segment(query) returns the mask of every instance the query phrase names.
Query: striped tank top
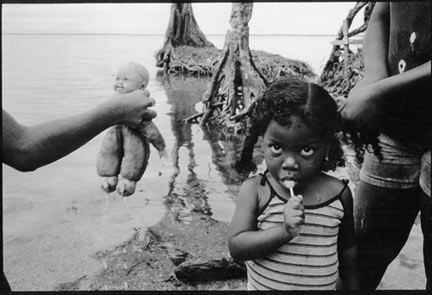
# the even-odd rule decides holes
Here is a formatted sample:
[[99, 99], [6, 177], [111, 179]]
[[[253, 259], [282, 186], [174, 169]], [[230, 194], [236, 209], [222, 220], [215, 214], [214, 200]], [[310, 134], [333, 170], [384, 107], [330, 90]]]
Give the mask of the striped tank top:
[[[348, 181], [344, 180], [345, 185], [343, 189], [338, 195], [323, 203], [316, 206], [305, 206], [305, 224], [301, 225], [300, 234], [268, 256], [258, 259], [246, 261], [248, 281], [248, 290], [334, 290], [338, 274], [338, 254], [337, 247], [339, 226], [344, 215], [344, 209], [340, 197], [347, 186]], [[261, 175], [270, 187], [271, 195], [269, 201], [258, 218], [258, 229], [262, 230], [282, 224], [284, 219], [283, 212], [286, 201], [276, 193], [264, 175]]]

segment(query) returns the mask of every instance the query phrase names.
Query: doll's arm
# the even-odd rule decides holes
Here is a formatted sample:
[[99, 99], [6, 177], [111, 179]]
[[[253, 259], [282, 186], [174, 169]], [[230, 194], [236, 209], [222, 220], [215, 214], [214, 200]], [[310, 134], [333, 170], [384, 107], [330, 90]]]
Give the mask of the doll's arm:
[[163, 137], [156, 125], [151, 121], [147, 121], [142, 124], [142, 126], [139, 126], [138, 129], [142, 136], [144, 136], [149, 142], [151, 144], [160, 152], [164, 151], [166, 147], [166, 145]]

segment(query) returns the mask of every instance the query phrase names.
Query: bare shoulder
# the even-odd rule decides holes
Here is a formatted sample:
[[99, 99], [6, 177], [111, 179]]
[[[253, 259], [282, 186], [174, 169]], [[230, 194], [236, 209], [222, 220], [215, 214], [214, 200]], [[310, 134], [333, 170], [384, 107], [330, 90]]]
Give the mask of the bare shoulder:
[[259, 181], [259, 176], [254, 176], [246, 179], [242, 184], [239, 191], [238, 200], [245, 198], [248, 199], [258, 194], [257, 189], [258, 191]]
[[336, 196], [340, 195], [341, 198], [347, 201], [351, 200], [352, 203], [352, 194], [350, 189], [348, 186], [347, 181], [349, 180], [342, 180], [336, 177], [323, 173], [322, 176], [321, 185], [321, 189], [319, 189], [326, 193], [322, 195], [324, 195], [328, 196], [328, 200]]
[[241, 186], [237, 200], [238, 203], [248, 204], [255, 207], [260, 207], [262, 201], [262, 196], [267, 194], [268, 189], [267, 185], [261, 185], [262, 175], [256, 175], [246, 179]]
[[336, 190], [337, 191], [343, 189], [346, 185], [346, 183], [339, 178], [336, 177], [325, 173], [322, 173], [323, 180], [325, 181], [328, 186]]
[[242, 186], [255, 186], [259, 185], [261, 179], [261, 175], [256, 175], [249, 177], [243, 182]]

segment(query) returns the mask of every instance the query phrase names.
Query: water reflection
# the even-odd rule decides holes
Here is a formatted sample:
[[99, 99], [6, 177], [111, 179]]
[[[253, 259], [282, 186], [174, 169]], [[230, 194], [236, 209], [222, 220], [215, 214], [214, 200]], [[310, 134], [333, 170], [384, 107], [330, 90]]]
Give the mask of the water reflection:
[[[201, 127], [197, 124], [182, 123], [182, 119], [198, 113], [196, 104], [201, 101], [203, 94], [207, 89], [210, 82], [210, 78], [159, 75], [158, 79], [162, 84], [166, 92], [171, 109], [169, 114], [171, 118], [171, 127], [174, 137], [173, 148], [171, 154], [173, 165], [173, 171], [169, 181], [169, 193], [164, 199], [165, 205], [173, 212], [178, 214], [179, 219], [186, 220], [190, 212], [198, 212], [208, 215], [212, 215], [212, 209], [209, 204], [208, 198], [213, 188], [207, 187], [209, 179], [204, 180], [199, 178], [194, 170], [197, 166], [193, 135], [197, 133], [193, 128], [198, 128], [203, 135], [203, 139], [208, 142], [211, 152], [211, 161], [215, 166], [224, 186], [224, 193], [230, 196], [236, 196], [240, 185], [246, 176], [238, 174], [233, 167], [241, 153], [244, 138], [240, 136], [234, 136], [220, 129], [205, 127]], [[186, 167], [187, 175], [185, 180], [180, 180], [182, 172]], [[209, 175], [211, 170], [209, 165]]]
[[208, 141], [212, 151], [212, 160], [220, 173], [223, 183], [227, 185], [229, 189], [233, 191], [233, 195], [236, 195], [239, 185], [247, 176], [238, 173], [234, 167], [234, 166], [242, 151], [243, 148], [244, 136], [235, 136], [226, 132], [226, 130], [208, 127], [205, 128], [203, 128], [204, 135], [204, 139]]
[[[200, 212], [207, 215], [211, 215], [211, 209], [208, 203], [208, 193], [203, 184], [198, 178], [193, 169], [197, 166], [195, 159], [194, 144], [192, 138], [192, 126], [181, 121], [186, 117], [197, 113], [194, 105], [199, 102], [210, 80], [205, 78], [183, 77], [172, 77], [166, 76], [158, 76], [159, 81], [163, 84], [168, 98], [168, 102], [171, 106], [171, 110], [169, 114], [171, 118], [171, 128], [175, 138], [171, 155], [173, 163], [173, 172], [169, 181], [169, 191], [164, 200], [165, 205], [173, 212], [178, 213], [180, 218], [186, 220], [189, 212]], [[182, 147], [187, 150], [187, 168], [188, 174], [185, 183], [177, 180], [181, 173], [180, 156]]]

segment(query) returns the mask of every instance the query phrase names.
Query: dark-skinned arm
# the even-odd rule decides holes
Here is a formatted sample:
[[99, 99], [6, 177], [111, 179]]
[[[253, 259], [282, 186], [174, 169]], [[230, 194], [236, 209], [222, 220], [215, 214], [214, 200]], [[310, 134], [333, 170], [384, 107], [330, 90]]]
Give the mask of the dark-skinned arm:
[[360, 286], [359, 281], [357, 257], [357, 251], [355, 239], [353, 209], [353, 199], [351, 191], [346, 188], [341, 197], [344, 205], [344, 216], [339, 229], [338, 244], [339, 276], [340, 279], [337, 284], [337, 289], [348, 290], [359, 290]]
[[353, 88], [345, 104], [341, 110], [341, 114], [344, 121], [350, 122], [362, 130], [377, 130], [381, 124], [383, 112], [393, 96], [398, 93], [403, 89], [413, 88], [431, 78], [431, 65], [430, 61], [399, 75], [389, 76], [388, 66], [387, 61], [389, 37], [389, 3], [378, 2], [375, 7], [372, 14], [365, 37], [363, 48], [365, 68], [364, 78]]
[[128, 94], [115, 94], [109, 99], [89, 110], [80, 114], [62, 119], [50, 121], [32, 126], [25, 126], [16, 121], [9, 113], [4, 110], [2, 112], [2, 162], [20, 171], [32, 171], [40, 167], [53, 162], [61, 158], [79, 148], [108, 127], [118, 124], [130, 126], [135, 126], [141, 123], [143, 119], [150, 120], [156, 116], [156, 112], [146, 108], [154, 104], [154, 100], [148, 97], [148, 93], [141, 90], [136, 91]]
[[[283, 245], [291, 240], [295, 235], [286, 230], [286, 226], [283, 224], [264, 230], [257, 230], [258, 195], [257, 190], [257, 179], [247, 179], [242, 186], [238, 196], [236, 209], [231, 224], [229, 235], [229, 250], [232, 257], [238, 260], [250, 260], [263, 257], [273, 252]], [[304, 221], [299, 210], [291, 210], [291, 224], [295, 227]]]

